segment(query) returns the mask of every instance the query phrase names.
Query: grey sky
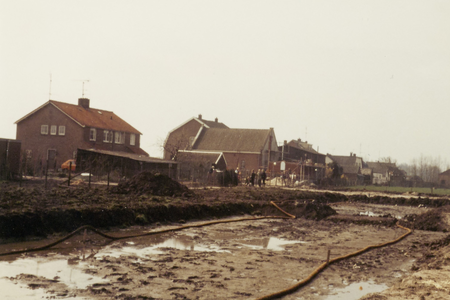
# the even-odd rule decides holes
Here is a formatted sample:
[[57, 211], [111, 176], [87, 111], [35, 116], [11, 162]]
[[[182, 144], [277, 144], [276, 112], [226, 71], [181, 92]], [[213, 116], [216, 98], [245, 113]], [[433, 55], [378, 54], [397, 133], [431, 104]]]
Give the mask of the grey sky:
[[423, 0], [387, 1], [217, 1], [0, 1], [0, 88], [2, 92], [0, 115], [0, 138], [15, 138], [15, 121], [49, 100], [50, 72], [52, 76], [51, 99], [75, 104], [82, 93], [82, 80], [90, 80], [85, 86], [85, 96], [91, 99], [91, 106], [113, 111], [143, 133], [141, 147], [153, 156], [161, 156], [159, 145], [170, 130], [192, 117], [201, 113], [206, 120], [217, 118], [232, 128], [274, 128], [278, 142], [300, 138], [309, 142], [322, 153], [345, 155], [354, 152], [368, 160], [389, 156], [403, 163], [421, 155], [438, 157], [450, 163], [450, 140], [446, 134], [450, 124], [450, 1]]

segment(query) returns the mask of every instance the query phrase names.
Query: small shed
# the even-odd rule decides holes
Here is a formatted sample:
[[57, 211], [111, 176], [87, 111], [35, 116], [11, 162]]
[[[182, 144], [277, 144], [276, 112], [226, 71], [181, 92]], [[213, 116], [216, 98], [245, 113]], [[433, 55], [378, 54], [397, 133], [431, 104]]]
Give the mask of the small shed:
[[132, 153], [103, 150], [91, 149], [78, 149], [77, 152], [77, 161], [76, 159], [77, 172], [87, 172], [91, 171], [100, 174], [106, 174], [114, 170], [119, 171], [122, 176], [131, 177], [136, 174], [143, 171], [149, 171], [161, 173], [175, 179], [178, 177], [178, 163], [174, 161], [169, 161], [165, 160]]
[[21, 141], [17, 140], [8, 139], [4, 139], [0, 138], [0, 179], [12, 179], [20, 176], [20, 169], [21, 147]]

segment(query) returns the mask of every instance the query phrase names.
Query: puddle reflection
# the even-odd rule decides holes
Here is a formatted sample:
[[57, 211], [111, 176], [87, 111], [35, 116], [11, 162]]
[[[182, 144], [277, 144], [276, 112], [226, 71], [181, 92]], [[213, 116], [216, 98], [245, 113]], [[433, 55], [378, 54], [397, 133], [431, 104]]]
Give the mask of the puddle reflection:
[[263, 249], [271, 250], [276, 251], [281, 251], [285, 250], [285, 246], [290, 244], [307, 243], [303, 241], [295, 241], [282, 239], [273, 237], [268, 237], [270, 238], [254, 239], [249, 241], [245, 241], [242, 245], [256, 250]]
[[87, 263], [81, 261], [79, 264], [74, 264], [75, 259], [57, 259], [51, 260], [39, 258], [27, 258], [23, 259], [17, 259], [13, 261], [0, 261], [0, 288], [2, 292], [2, 299], [41, 299], [45, 294], [45, 290], [40, 288], [34, 289], [30, 289], [24, 284], [17, 284], [15, 280], [11, 280], [7, 277], [15, 277], [21, 274], [26, 274], [43, 277], [50, 280], [57, 280], [57, 282], [66, 284], [69, 288], [84, 289], [89, 285], [96, 283], [107, 282], [104, 279], [85, 273], [80, 269], [83, 267], [88, 267]]
[[372, 281], [368, 281], [366, 282], [352, 283], [345, 287], [340, 289], [331, 289], [330, 295], [324, 298], [324, 300], [356, 300], [370, 293], [381, 292], [389, 287], [384, 284], [377, 284]]
[[183, 236], [169, 237], [160, 235], [158, 236], [154, 236], [149, 240], [142, 242], [142, 239], [128, 242], [125, 243], [128, 245], [118, 248], [117, 245], [112, 245], [104, 248], [95, 255], [96, 258], [100, 258], [105, 256], [118, 257], [122, 255], [144, 257], [148, 255], [163, 254], [164, 252], [163, 248], [169, 248], [181, 250], [208, 252], [226, 252], [230, 253], [230, 251], [221, 249], [218, 245], [205, 246], [197, 243], [190, 236]]

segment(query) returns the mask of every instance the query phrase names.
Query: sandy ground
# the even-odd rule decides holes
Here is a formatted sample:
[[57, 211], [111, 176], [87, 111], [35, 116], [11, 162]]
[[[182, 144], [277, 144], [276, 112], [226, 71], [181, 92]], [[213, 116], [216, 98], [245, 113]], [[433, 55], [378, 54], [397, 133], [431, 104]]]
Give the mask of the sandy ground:
[[[111, 242], [90, 233], [86, 234], [86, 244], [82, 246], [83, 235], [79, 235], [50, 251], [13, 257], [3, 257], [1, 268], [6, 279], [0, 280], [0, 289], [13, 291], [8, 299], [74, 298], [81, 299], [255, 299], [289, 287], [304, 279], [325, 260], [329, 249], [332, 258], [350, 253], [370, 245], [379, 244], [395, 239], [404, 233], [403, 229], [376, 224], [378, 215], [389, 215], [401, 218], [408, 214], [420, 214], [428, 208], [390, 206], [353, 203], [336, 203], [331, 206], [342, 216], [360, 215], [368, 220], [366, 225], [328, 220], [316, 221], [302, 219], [245, 221], [241, 222], [221, 224], [158, 235]], [[396, 244], [373, 250], [330, 266], [305, 287], [283, 299], [404, 299], [450, 299], [450, 259], [448, 247], [434, 247], [430, 246], [448, 236], [448, 233], [415, 230], [413, 234]], [[156, 230], [155, 225], [148, 227], [133, 227], [115, 231], [110, 234], [127, 234]], [[36, 241], [25, 244], [12, 244], [2, 245], [0, 251], [35, 246], [49, 241]], [[36, 293], [26, 298], [21, 292], [31, 289]], [[22, 287], [20, 293], [9, 288], [10, 284]], [[25, 270], [18, 268], [19, 264], [26, 265]]]

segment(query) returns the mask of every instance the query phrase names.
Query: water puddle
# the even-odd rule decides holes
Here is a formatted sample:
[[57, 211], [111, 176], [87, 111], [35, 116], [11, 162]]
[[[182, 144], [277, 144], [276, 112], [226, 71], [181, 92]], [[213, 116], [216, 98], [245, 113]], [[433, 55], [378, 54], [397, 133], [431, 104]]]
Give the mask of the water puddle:
[[[359, 215], [361, 216], [378, 217], [384, 217], [390, 214], [383, 213], [385, 214], [379, 213], [374, 213], [371, 211], [366, 211], [364, 212], [360, 212]], [[398, 215], [390, 215], [393, 217], [397, 219], [402, 219], [402, 217]]]
[[23, 259], [17, 259], [13, 261], [0, 261], [0, 289], [2, 292], [2, 299], [42, 299], [46, 295], [45, 290], [40, 288], [34, 289], [29, 289], [25, 284], [19, 283], [15, 280], [11, 280], [7, 277], [16, 277], [17, 275], [24, 274], [38, 276], [64, 284], [71, 288], [80, 289], [84, 289], [88, 286], [96, 283], [107, 282], [103, 279], [84, 272], [80, 268], [89, 268], [88, 264], [80, 260], [72, 258], [70, 259], [27, 258]]
[[150, 242], [148, 241], [143, 245], [138, 242], [126, 242], [125, 246], [119, 248], [115, 245], [109, 246], [104, 248], [95, 255], [96, 258], [100, 258], [106, 256], [114, 257], [118, 258], [122, 255], [127, 256], [132, 256], [143, 257], [151, 255], [164, 254], [164, 248], [169, 248], [181, 250], [209, 252], [226, 252], [230, 253], [230, 251], [221, 249], [219, 246], [215, 245], [207, 246], [196, 243], [190, 236], [179, 236], [167, 238], [160, 236], [156, 236]]
[[43, 299], [47, 296], [44, 290], [40, 289], [29, 289], [26, 285], [22, 284], [16, 284], [12, 281], [8, 279], [4, 278], [0, 278], [0, 289], [2, 292], [2, 299], [22, 299], [26, 300]]
[[362, 215], [372, 217], [380, 217], [384, 215], [380, 214], [374, 213], [370, 211], [365, 211], [367, 212], [360, 212], [359, 215]]
[[334, 289], [333, 286], [330, 286], [331, 290], [329, 295], [323, 299], [326, 300], [356, 300], [370, 293], [381, 292], [389, 287], [384, 284], [377, 284], [372, 281], [363, 282], [353, 283], [343, 288], [338, 289]]
[[256, 250], [260, 250], [265, 249], [275, 251], [281, 251], [285, 250], [285, 246], [290, 244], [307, 243], [303, 241], [295, 241], [282, 239], [273, 237], [268, 237], [270, 238], [254, 239], [241, 244], [244, 246]]

